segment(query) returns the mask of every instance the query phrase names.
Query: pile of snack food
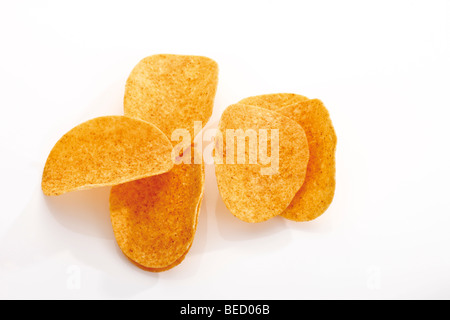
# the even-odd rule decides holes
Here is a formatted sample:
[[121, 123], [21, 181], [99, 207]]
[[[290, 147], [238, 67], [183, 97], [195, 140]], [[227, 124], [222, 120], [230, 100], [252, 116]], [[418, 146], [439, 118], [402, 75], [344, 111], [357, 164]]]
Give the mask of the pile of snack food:
[[[42, 176], [42, 189], [45, 195], [54, 196], [74, 191], [111, 185], [110, 210], [112, 226], [117, 243], [127, 258], [142, 269], [154, 272], [169, 270], [182, 262], [192, 245], [196, 231], [199, 213], [204, 192], [205, 174], [202, 150], [197, 150], [194, 144], [194, 122], [205, 125], [211, 116], [218, 83], [218, 64], [208, 57], [160, 54], [142, 59], [130, 73], [125, 86], [124, 115], [99, 117], [82, 123], [65, 134], [55, 145], [48, 156]], [[293, 221], [309, 221], [321, 215], [332, 203], [335, 187], [335, 161], [336, 137], [329, 113], [321, 101], [294, 94], [281, 93], [250, 97], [228, 107], [222, 114], [215, 139], [214, 157], [217, 182], [222, 199], [232, 214], [246, 222], [262, 222], [279, 215]]]

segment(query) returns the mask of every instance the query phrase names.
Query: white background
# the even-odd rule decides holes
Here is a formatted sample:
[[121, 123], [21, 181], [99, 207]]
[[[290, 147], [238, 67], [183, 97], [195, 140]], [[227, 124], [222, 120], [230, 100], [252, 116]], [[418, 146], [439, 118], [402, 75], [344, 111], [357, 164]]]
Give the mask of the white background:
[[[0, 5], [0, 75], [1, 133], [0, 298], [81, 299], [413, 299], [450, 299], [450, 153], [449, 149], [450, 83], [450, 1], [141, 1], [2, 1]], [[213, 117], [206, 128], [213, 128], [227, 106], [247, 96], [279, 92], [293, 92], [322, 100], [329, 109], [338, 137], [336, 194], [329, 211], [311, 223], [294, 223], [278, 217], [256, 225], [241, 222], [226, 209], [218, 193], [213, 166], [207, 166], [206, 188], [196, 237], [191, 251], [181, 265], [165, 273], [155, 274], [142, 271], [126, 260], [115, 243], [108, 212], [108, 188], [73, 193], [53, 198], [44, 197], [40, 189], [41, 173], [48, 154], [56, 141], [75, 125], [97, 116], [121, 114], [125, 80], [132, 68], [142, 58], [155, 53], [197, 54], [210, 57], [218, 62], [220, 69], [219, 84]]]

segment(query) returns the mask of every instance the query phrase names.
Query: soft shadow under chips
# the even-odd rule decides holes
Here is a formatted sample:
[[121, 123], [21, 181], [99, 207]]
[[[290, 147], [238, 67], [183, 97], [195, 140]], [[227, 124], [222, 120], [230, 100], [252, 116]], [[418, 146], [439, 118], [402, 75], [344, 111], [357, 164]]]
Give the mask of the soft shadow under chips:
[[169, 171], [174, 166], [171, 157], [172, 145], [166, 136], [155, 126], [146, 122], [122, 116], [107, 116], [93, 119], [78, 125], [67, 133], [55, 144], [46, 161], [42, 179], [42, 189], [45, 195], [57, 195], [72, 191], [104, 186], [110, 186], [159, 174]]

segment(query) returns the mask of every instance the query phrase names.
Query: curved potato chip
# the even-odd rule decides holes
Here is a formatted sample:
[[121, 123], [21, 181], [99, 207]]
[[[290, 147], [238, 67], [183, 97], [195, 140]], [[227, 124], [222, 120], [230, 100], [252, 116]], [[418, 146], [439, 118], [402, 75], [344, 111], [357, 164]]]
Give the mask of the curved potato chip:
[[305, 177], [309, 154], [307, 139], [302, 127], [296, 122], [276, 112], [257, 107], [240, 104], [236, 104], [228, 107], [223, 113], [219, 123], [219, 128], [216, 138], [216, 147], [214, 157], [217, 182], [221, 196], [229, 210], [238, 218], [247, 222], [262, 222], [282, 213], [289, 204], [303, 183]]
[[310, 155], [306, 177], [304, 183], [290, 204], [281, 215], [288, 219], [296, 221], [309, 221], [318, 217], [324, 213], [330, 205], [334, 197], [336, 183], [335, 178], [336, 165], [335, 164], [335, 155], [337, 140], [336, 134], [328, 111], [322, 102], [318, 99], [302, 100], [303, 96], [284, 94], [269, 94], [245, 99], [261, 107], [267, 107], [268, 103], [277, 105], [268, 107], [298, 122], [303, 128], [306, 134], [308, 140]]
[[[162, 272], [167, 271], [181, 264], [186, 257], [192, 246], [193, 242], [192, 241], [188, 248], [183, 254], [183, 255], [174, 262], [171, 264], [165, 267], [159, 268], [151, 268], [145, 267], [141, 265], [127, 257], [133, 264], [142, 269], [146, 271], [158, 273], [158, 272]], [[195, 232], [194, 230], [195, 233], [197, 228], [198, 222], [198, 217], [200, 209], [201, 201], [202, 203], [203, 196], [202, 196], [199, 201], [196, 212], [196, 218], [197, 216], [195, 227]]]
[[188, 248], [183, 254], [183, 255], [174, 262], [171, 264], [165, 267], [157, 268], [152, 268], [146, 267], [134, 261], [128, 257], [127, 257], [129, 261], [133, 263], [136, 266], [145, 271], [157, 273], [167, 271], [177, 266], [183, 262], [187, 255], [189, 251], [192, 246], [192, 242], [191, 244]]
[[294, 103], [302, 102], [308, 100], [308, 98], [304, 96], [296, 94], [290, 93], [279, 93], [275, 94], [267, 94], [249, 97], [242, 100], [238, 102], [242, 104], [252, 105], [264, 108], [275, 111], [278, 109], [288, 106]]
[[[165, 267], [159, 268], [148, 268], [143, 266], [128, 258], [130, 261], [140, 268], [146, 271], [158, 273], [158, 272], [162, 272], [167, 271], [181, 264], [186, 257], [192, 246], [193, 242], [193, 240], [184, 254], [173, 263]], [[202, 188], [202, 193], [197, 205], [196, 214], [195, 216], [196, 218], [194, 230], [195, 234], [197, 229], [198, 223], [198, 219], [201, 207], [201, 204], [203, 200], [204, 190], [204, 188]], [[202, 180], [204, 184], [205, 174], [204, 164], [202, 161]]]
[[110, 200], [110, 209], [112, 225], [117, 242], [123, 253], [137, 265], [145, 270], [158, 272], [167, 270], [179, 264], [184, 258], [192, 244], [196, 229], [204, 185], [204, 169], [203, 164], [186, 164], [182, 163], [174, 166], [172, 170], [163, 174], [115, 186], [111, 189]]
[[304, 183], [290, 204], [282, 214], [285, 218], [296, 221], [309, 221], [318, 217], [324, 213], [330, 205], [334, 197], [336, 183], [335, 178], [336, 167], [335, 158], [337, 139], [333, 125], [328, 111], [322, 102], [317, 99], [307, 100], [278, 110], [282, 114], [288, 116], [299, 123], [305, 131], [308, 141], [310, 153], [310, 158]]
[[216, 62], [206, 57], [182, 55], [160, 54], [147, 57], [140, 61], [134, 68], [130, 74], [126, 84], [124, 102], [124, 109], [125, 115], [153, 123], [159, 128], [170, 138], [175, 129], [187, 129], [191, 136], [191, 142], [194, 138], [194, 121], [201, 121], [203, 127], [211, 116], [218, 82], [218, 66]]
[[122, 116], [107, 116], [93, 119], [85, 122], [77, 126], [64, 135], [55, 145], [48, 156], [43, 173], [42, 182], [42, 189], [45, 195], [57, 195], [72, 191], [92, 188], [102, 186], [110, 186], [167, 172], [174, 166], [171, 157], [172, 145], [165, 135], [153, 125], [146, 122]]

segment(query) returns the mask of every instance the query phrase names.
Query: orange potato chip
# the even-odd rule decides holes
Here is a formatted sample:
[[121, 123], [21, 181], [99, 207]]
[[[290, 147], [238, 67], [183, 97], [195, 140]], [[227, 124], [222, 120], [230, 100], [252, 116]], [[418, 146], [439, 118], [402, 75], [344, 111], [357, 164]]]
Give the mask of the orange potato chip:
[[137, 265], [145, 270], [158, 272], [167, 270], [181, 263], [192, 244], [196, 230], [204, 186], [204, 164], [186, 164], [182, 163], [175, 165], [171, 171], [163, 174], [115, 186], [111, 189], [110, 202], [110, 209], [112, 225], [117, 242], [123, 253]]
[[55, 145], [48, 156], [42, 176], [42, 189], [45, 195], [57, 195], [72, 191], [92, 188], [102, 186], [110, 186], [159, 174], [169, 171], [174, 166], [171, 157], [172, 145], [166, 136], [155, 126], [146, 122], [122, 116], [107, 116], [93, 119], [85, 122], [77, 126], [64, 135]]
[[201, 121], [203, 126], [207, 123], [212, 113], [218, 80], [218, 64], [208, 57], [165, 54], [160, 54], [147, 57], [140, 61], [133, 69], [126, 83], [124, 102], [124, 109], [125, 115], [153, 123], [165, 133], [170, 138], [175, 129], [187, 129], [191, 136], [191, 142], [194, 138], [194, 121]]
[[228, 107], [223, 113], [219, 123], [219, 128], [216, 138], [216, 147], [214, 157], [217, 182], [221, 196], [229, 210], [238, 218], [247, 222], [262, 222], [282, 213], [289, 204], [303, 183], [305, 177], [309, 154], [307, 139], [302, 127], [296, 122], [276, 112], [257, 107], [240, 104], [236, 104]]
[[322, 102], [317, 99], [307, 100], [278, 110], [282, 114], [288, 116], [302, 125], [308, 139], [310, 154], [310, 158], [304, 183], [290, 204], [282, 214], [283, 217], [296, 221], [309, 221], [318, 217], [324, 213], [330, 205], [334, 197], [336, 183], [335, 178], [336, 167], [335, 158], [337, 139], [333, 125], [328, 111]]
[[[128, 258], [133, 263], [140, 268], [146, 271], [158, 273], [156, 272], [162, 272], [167, 271], [181, 264], [186, 257], [192, 246], [193, 242], [193, 240], [184, 254], [173, 263], [165, 267], [159, 268], [149, 268], [142, 266]], [[203, 200], [204, 188], [202, 188], [202, 194], [198, 202], [196, 212], [195, 219], [196, 217], [194, 232], [195, 233], [197, 229], [198, 223], [198, 219], [201, 207], [201, 205]], [[205, 174], [204, 163], [202, 163], [202, 176], [203, 182], [204, 184]]]
[[304, 96], [296, 94], [288, 93], [278, 93], [276, 94], [267, 94], [249, 97], [241, 100], [239, 103], [243, 104], [252, 105], [264, 108], [275, 111], [276, 110], [290, 105], [296, 103], [308, 100], [308, 98]]
[[[173, 263], [165, 267], [159, 268], [148, 268], [143, 266], [128, 258], [131, 262], [140, 268], [146, 271], [158, 273], [158, 272], [162, 272], [167, 271], [177, 266], [183, 262], [186, 257], [192, 246], [193, 242], [192, 241], [190, 245], [188, 248], [183, 254], [180, 258], [179, 258]], [[201, 197], [198, 204], [196, 214], [197, 220], [196, 218], [195, 230], [197, 229], [198, 221], [198, 217], [200, 209], [201, 204], [203, 197]]]
[[[309, 221], [318, 217], [324, 213], [330, 205], [334, 197], [336, 181], [335, 180], [335, 173], [336, 169], [335, 158], [337, 139], [333, 125], [328, 111], [322, 102], [318, 99], [302, 100], [302, 96], [285, 94], [276, 94], [272, 95], [266, 95], [249, 98], [255, 105], [262, 107], [266, 107], [269, 102], [277, 105], [276, 107], [272, 106], [270, 108], [298, 122], [303, 128], [306, 134], [308, 140], [310, 155], [306, 177], [303, 185], [281, 216], [294, 221]], [[293, 97], [298, 100], [292, 104]]]
[[130, 261], [135, 265], [141, 269], [145, 271], [157, 273], [167, 271], [177, 266], [183, 262], [187, 255], [189, 251], [192, 246], [192, 242], [191, 244], [188, 248], [183, 254], [183, 255], [174, 262], [171, 264], [165, 267], [157, 268], [149, 268], [139, 264], [136, 262], [127, 257], [129, 261]]

